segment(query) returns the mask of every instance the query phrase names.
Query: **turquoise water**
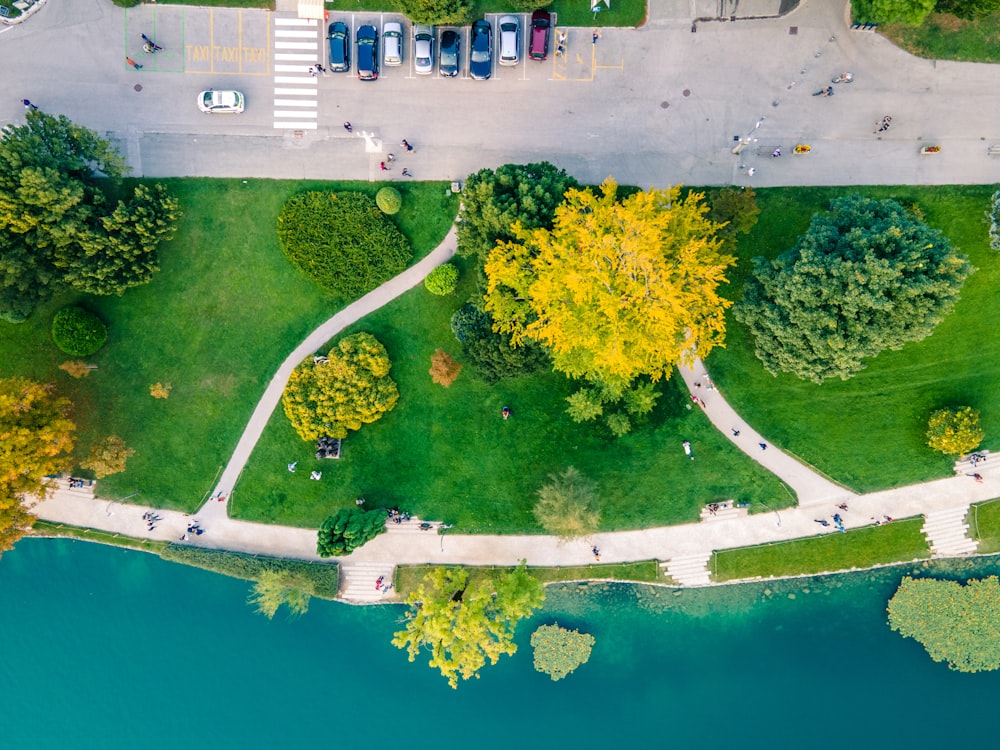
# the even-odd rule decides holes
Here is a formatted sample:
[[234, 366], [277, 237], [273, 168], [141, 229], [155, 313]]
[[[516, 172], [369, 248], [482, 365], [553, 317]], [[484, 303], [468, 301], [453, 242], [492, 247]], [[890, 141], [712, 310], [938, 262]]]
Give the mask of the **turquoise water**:
[[[354, 608], [316, 600], [302, 620], [265, 620], [244, 603], [249, 588], [242, 582], [168, 563], [150, 555], [72, 541], [26, 540], [0, 560], [0, 684], [3, 696], [3, 748], [289, 748], [308, 747], [423, 748], [721, 748], [961, 747], [995, 742], [991, 718], [1000, 697], [1000, 674], [961, 675], [929, 660], [919, 645], [892, 634], [884, 624], [884, 606], [902, 571], [674, 594], [643, 588], [596, 586], [554, 590], [536, 623], [553, 621], [592, 632], [598, 640], [590, 662], [565, 680], [555, 683], [532, 669], [527, 626], [519, 630], [520, 652], [453, 691], [426, 664], [408, 664], [404, 653], [388, 645], [400, 611], [393, 608]], [[979, 569], [996, 573], [995, 561]]]

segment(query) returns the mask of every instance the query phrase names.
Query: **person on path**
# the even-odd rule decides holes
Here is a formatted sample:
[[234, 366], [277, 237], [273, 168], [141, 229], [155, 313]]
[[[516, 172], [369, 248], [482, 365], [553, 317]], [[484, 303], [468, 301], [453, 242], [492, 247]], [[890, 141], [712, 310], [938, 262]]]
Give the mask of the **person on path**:
[[404, 138], [401, 142], [401, 146], [405, 148], [407, 152], [413, 152], [414, 150], [413, 146], [405, 139]]
[[750, 167], [747, 171], [747, 175], [750, 177], [754, 176], [756, 169], [755, 167]]
[[353, 130], [352, 125], [349, 121], [345, 121], [343, 126], [345, 130], [349, 133], [352, 133]]
[[759, 446], [761, 449], [763, 451], [767, 449], [767, 445], [765, 442], [761, 442], [760, 441]]
[[384, 171], [388, 171], [388, 168], [385, 161], [381, 161], [380, 164], [380, 170], [384, 172]]
[[409, 170], [408, 168], [404, 168], [401, 173], [403, 177], [404, 176], [411, 177], [412, 175]]
[[740, 436], [741, 431], [734, 427], [730, 429], [732, 433], [734, 438]]
[[40, 109], [35, 105], [28, 99], [22, 99], [21, 102], [23, 106], [27, 109], [34, 110]]
[[592, 44], [596, 45], [596, 43], [601, 36], [600, 30], [595, 28], [592, 34]]
[[595, 559], [595, 561], [600, 562], [600, 551], [599, 549], [596, 545], [592, 547], [592, 553]]
[[143, 66], [135, 61], [129, 57], [125, 57], [127, 64], [137, 70], [141, 70]]

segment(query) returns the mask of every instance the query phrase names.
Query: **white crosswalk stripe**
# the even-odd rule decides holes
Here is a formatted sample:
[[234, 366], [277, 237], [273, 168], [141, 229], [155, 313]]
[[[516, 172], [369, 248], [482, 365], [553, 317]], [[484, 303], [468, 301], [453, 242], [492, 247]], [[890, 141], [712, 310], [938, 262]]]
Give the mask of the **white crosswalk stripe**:
[[309, 73], [310, 67], [323, 60], [323, 25], [314, 20], [306, 20], [290, 17], [274, 17], [273, 46], [274, 97], [273, 128], [278, 129], [315, 130], [318, 126], [318, 95], [317, 78]]

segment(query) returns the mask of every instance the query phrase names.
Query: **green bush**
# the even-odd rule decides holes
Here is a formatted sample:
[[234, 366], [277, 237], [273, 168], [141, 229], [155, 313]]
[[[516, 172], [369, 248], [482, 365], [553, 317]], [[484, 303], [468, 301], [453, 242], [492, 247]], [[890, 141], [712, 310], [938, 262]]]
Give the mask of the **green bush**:
[[60, 350], [72, 356], [85, 357], [96, 353], [107, 340], [108, 333], [106, 325], [98, 316], [80, 307], [71, 306], [60, 309], [54, 316], [51, 333], [53, 341]]
[[343, 508], [327, 518], [318, 531], [317, 554], [321, 557], [348, 555], [385, 531], [386, 515], [385, 511], [379, 509], [366, 511], [359, 507]]
[[442, 296], [450, 294], [454, 292], [457, 284], [458, 276], [458, 269], [452, 263], [445, 263], [431, 271], [425, 279], [424, 283], [427, 290], [436, 295]]
[[308, 582], [304, 589], [312, 596], [329, 600], [336, 599], [339, 586], [339, 569], [337, 564], [309, 562], [288, 559], [254, 556], [240, 553], [170, 544], [159, 555], [166, 561], [175, 562], [248, 581], [259, 581], [264, 573], [286, 574]]
[[384, 187], [377, 192], [375, 201], [384, 214], [391, 215], [398, 213], [402, 206], [402, 197], [397, 189], [390, 187]]
[[277, 231], [284, 254], [310, 278], [326, 290], [350, 299], [360, 297], [401, 272], [412, 258], [412, 250], [407, 239], [379, 208], [371, 197], [357, 192], [328, 192], [310, 191], [292, 197], [283, 207], [278, 219]]

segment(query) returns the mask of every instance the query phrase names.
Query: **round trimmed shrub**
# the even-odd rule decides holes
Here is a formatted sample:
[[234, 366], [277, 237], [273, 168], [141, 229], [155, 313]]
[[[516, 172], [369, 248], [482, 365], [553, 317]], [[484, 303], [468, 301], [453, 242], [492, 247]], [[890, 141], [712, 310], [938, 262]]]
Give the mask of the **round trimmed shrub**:
[[89, 356], [97, 352], [107, 340], [108, 333], [106, 325], [98, 316], [80, 307], [71, 306], [60, 309], [54, 316], [51, 333], [54, 342], [58, 348], [69, 355], [82, 357]]
[[402, 197], [397, 189], [390, 187], [384, 187], [377, 192], [376, 197], [376, 203], [383, 212], [388, 215], [394, 215], [402, 208]]
[[458, 270], [452, 263], [445, 263], [431, 271], [425, 279], [424, 283], [427, 290], [433, 294], [442, 296], [450, 294], [454, 292], [457, 284], [458, 276]]
[[349, 299], [358, 298], [403, 271], [412, 257], [412, 249], [408, 240], [378, 207], [374, 199], [362, 193], [309, 191], [294, 196], [286, 202], [278, 218], [277, 231], [282, 250], [289, 260], [325, 290]]

